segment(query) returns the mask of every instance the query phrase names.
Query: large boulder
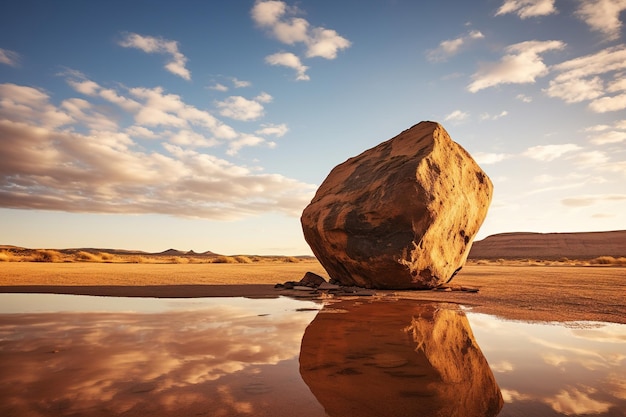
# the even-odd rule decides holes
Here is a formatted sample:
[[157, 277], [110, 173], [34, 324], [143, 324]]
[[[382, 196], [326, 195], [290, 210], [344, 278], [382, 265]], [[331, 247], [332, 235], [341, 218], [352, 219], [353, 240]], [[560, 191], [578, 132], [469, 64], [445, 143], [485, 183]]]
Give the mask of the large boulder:
[[390, 139], [335, 167], [321, 185], [312, 201], [304, 210], [301, 219], [305, 239], [331, 278], [343, 284], [382, 289], [424, 289], [433, 288], [449, 281], [465, 262], [473, 240], [485, 217], [491, 200], [493, 187], [491, 181], [467, 152], [451, 139], [443, 127], [436, 122], [422, 122]]

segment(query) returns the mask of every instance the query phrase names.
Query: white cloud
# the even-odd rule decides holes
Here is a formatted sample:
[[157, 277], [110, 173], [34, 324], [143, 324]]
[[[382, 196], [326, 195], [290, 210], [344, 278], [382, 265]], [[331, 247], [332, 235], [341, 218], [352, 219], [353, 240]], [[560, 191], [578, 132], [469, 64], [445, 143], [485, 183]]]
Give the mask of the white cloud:
[[91, 104], [85, 100], [77, 98], [70, 98], [62, 102], [60, 107], [64, 111], [74, 120], [83, 124], [92, 130], [99, 131], [116, 131], [118, 127], [117, 123], [109, 117], [94, 110]]
[[473, 30], [468, 33], [454, 39], [442, 41], [436, 49], [427, 52], [427, 58], [429, 61], [436, 62], [443, 61], [459, 52], [460, 49], [469, 42], [476, 39], [481, 39], [485, 36], [479, 31]]
[[562, 73], [556, 78], [559, 80], [567, 80], [578, 79], [605, 73], [609, 72], [620, 71], [626, 69], [626, 45], [619, 45], [607, 48], [595, 53], [580, 57], [555, 65], [554, 70]]
[[584, 132], [598, 132], [607, 130], [611, 128], [611, 126], [609, 125], [595, 125], [584, 129]]
[[276, 66], [283, 66], [294, 69], [297, 73], [296, 80], [306, 81], [311, 79], [306, 73], [308, 67], [302, 64], [298, 56], [292, 53], [288, 52], [280, 52], [268, 56], [264, 59], [268, 64]]
[[142, 126], [132, 125], [124, 131], [131, 137], [143, 138], [148, 139], [155, 139], [160, 137], [154, 132]]
[[515, 98], [525, 103], [529, 103], [532, 102], [532, 97], [524, 95], [525, 94], [518, 94]]
[[313, 57], [320, 57], [331, 60], [336, 58], [338, 51], [345, 49], [351, 46], [351, 42], [341, 36], [335, 31], [335, 30], [318, 27], [312, 30], [310, 35], [306, 41], [307, 47], [306, 56], [310, 58]]
[[480, 165], [485, 165], [494, 164], [502, 161], [512, 157], [512, 155], [504, 153], [492, 153], [478, 152], [472, 155], [473, 159]]
[[597, 167], [607, 163], [609, 161], [609, 157], [603, 152], [599, 151], [588, 151], [586, 152], [581, 152], [569, 157], [568, 159], [572, 160], [575, 164], [584, 167]]
[[264, 139], [257, 136], [251, 135], [242, 135], [241, 137], [229, 143], [229, 148], [227, 154], [232, 156], [238, 153], [243, 147], [248, 146], [257, 146], [264, 143], [268, 143]]
[[525, 19], [531, 17], [543, 16], [558, 13], [554, 5], [555, 0], [505, 0], [501, 7], [496, 11], [496, 16], [512, 13], [517, 14], [521, 19]]
[[213, 85], [208, 87], [209, 89], [217, 91], [224, 92], [228, 91], [228, 87], [220, 83], [217, 83]]
[[131, 88], [129, 93], [142, 102], [139, 110], [133, 115], [137, 124], [153, 127], [191, 128], [193, 126], [198, 126], [206, 129], [218, 139], [233, 139], [237, 137], [237, 134], [233, 128], [223, 123], [207, 111], [198, 109], [183, 102], [180, 96], [173, 94], [166, 94], [161, 87], [151, 89], [145, 88]]
[[262, 103], [269, 103], [273, 101], [273, 97], [269, 94], [265, 92], [262, 92], [262, 93], [255, 97], [255, 100]]
[[[274, 174], [257, 173], [213, 155], [196, 151], [193, 147], [226, 145], [228, 154], [234, 154], [244, 146], [275, 146], [260, 137], [235, 131], [225, 126], [208, 112], [186, 104], [180, 96], [164, 93], [163, 89], [132, 88], [127, 90], [142, 107], [129, 113], [134, 122], [127, 127], [118, 125], [98, 112], [104, 99], [101, 87], [88, 90], [95, 94], [87, 99], [69, 98], [56, 107], [46, 93], [35, 88], [1, 83], [0, 88], [0, 166], [0, 207], [103, 213], [158, 213], [179, 216], [215, 219], [235, 219], [267, 212], [277, 212], [298, 216], [313, 194], [315, 186]], [[135, 141], [144, 138], [162, 142], [160, 150], [146, 150]], [[287, 128], [280, 125], [264, 125], [269, 129], [273, 128], [276, 135]], [[164, 123], [150, 117], [171, 118]], [[120, 92], [116, 97], [125, 98]]]
[[[551, 70], [560, 73], [550, 81], [549, 86], [544, 92], [551, 97], [559, 98], [569, 103], [591, 100], [589, 107], [592, 111], [599, 112], [617, 111], [626, 108], [626, 93], [613, 96], [607, 94], [621, 91], [622, 87], [623, 72], [626, 68], [626, 45], [620, 45], [607, 48], [595, 53], [570, 60], [553, 66]], [[605, 82], [600, 76], [608, 78], [612, 75], [612, 82]]]
[[278, 137], [284, 136], [288, 132], [288, 128], [286, 124], [281, 124], [277, 125], [273, 124], [262, 124], [260, 129], [256, 130], [255, 133], [259, 135], [270, 136], [270, 135]]
[[86, 80], [82, 78], [82, 73], [80, 79], [69, 79], [68, 84], [75, 90], [85, 95], [91, 96], [95, 96], [101, 88], [98, 84], [90, 80]]
[[579, 146], [574, 144], [561, 144], [559, 145], [541, 145], [528, 148], [522, 155], [536, 160], [544, 161], [548, 162], [558, 158], [569, 152], [576, 151], [583, 148]]
[[258, 26], [268, 29], [275, 38], [282, 43], [289, 45], [301, 43], [307, 47], [305, 55], [309, 57], [321, 57], [327, 59], [336, 59], [338, 51], [351, 47], [351, 42], [340, 35], [334, 30], [321, 27], [313, 27], [306, 19], [296, 16], [300, 10], [294, 7], [289, 7], [284, 1], [268, 0], [257, 0], [251, 11], [252, 18]]
[[49, 103], [49, 96], [42, 91], [35, 88], [10, 84], [0, 84], [0, 117], [16, 122], [30, 123], [41, 126], [44, 129], [49, 128], [51, 129], [70, 124], [74, 122], [73, 118], [66, 112], [57, 108]]
[[615, 161], [617, 162], [612, 162], [599, 166], [599, 170], [600, 169], [604, 171], [618, 173], [626, 176], [626, 161]]
[[180, 130], [168, 135], [168, 141], [173, 144], [192, 147], [212, 147], [218, 145], [219, 143], [215, 138], [211, 138], [199, 133], [192, 130]]
[[232, 119], [244, 121], [255, 120], [263, 116], [264, 107], [257, 101], [253, 100], [249, 100], [241, 96], [232, 96], [222, 101], [217, 103], [217, 107], [221, 109], [220, 112], [221, 115]]
[[508, 115], [508, 111], [504, 110], [498, 114], [492, 115], [488, 113], [484, 113], [480, 116], [481, 120], [495, 120], [499, 119]]
[[280, 18], [285, 14], [287, 7], [283, 1], [258, 1], [251, 10], [251, 14], [254, 21], [261, 26], [272, 26], [278, 23]]
[[455, 110], [449, 114], [444, 117], [444, 121], [460, 121], [464, 120], [468, 118], [469, 114], [460, 110]]
[[481, 68], [471, 77], [475, 80], [466, 88], [471, 92], [475, 93], [483, 89], [501, 84], [516, 83], [534, 83], [536, 78], [544, 76], [548, 73], [548, 68], [543, 62], [540, 54], [548, 51], [561, 49], [565, 47], [565, 43], [554, 40], [549, 41], [528, 41], [508, 46], [505, 50], [506, 54], [499, 62], [495, 63], [483, 64]]
[[568, 103], [574, 103], [594, 99], [600, 97], [604, 94], [604, 82], [598, 77], [594, 77], [590, 79], [583, 79], [579, 78], [569, 79], [559, 81], [555, 80], [551, 80], [548, 88], [543, 91], [550, 97], [560, 98]]
[[626, 132], [622, 131], [609, 131], [596, 136], [595, 136], [590, 140], [592, 144], [600, 145], [616, 143], [620, 143], [621, 142], [626, 141]]
[[156, 53], [168, 55], [169, 59], [165, 66], [166, 70], [186, 80], [190, 80], [191, 76], [190, 72], [185, 66], [187, 59], [178, 49], [178, 42], [150, 36], [145, 36], [134, 33], [127, 33], [124, 38], [119, 43], [120, 46], [139, 49], [147, 53]]
[[[253, 84], [250, 81], [240, 80], [235, 77], [225, 77], [231, 83], [234, 88], [242, 88], [249, 87]], [[214, 82], [214, 84], [207, 87], [208, 89], [223, 92], [229, 91], [229, 87], [219, 82]]]
[[250, 81], [240, 80], [234, 77], [232, 77], [231, 80], [235, 88], [240, 88], [249, 87], [253, 84]]
[[[134, 134], [139, 127], [149, 130], [145, 127], [170, 129], [169, 133], [163, 135], [174, 143], [194, 147], [203, 147], [214, 146], [224, 140], [236, 141], [242, 138], [244, 134], [236, 132], [232, 127], [220, 121], [208, 111], [199, 109], [183, 102], [180, 96], [173, 94], [166, 94], [160, 86], [154, 89], [142, 88], [132, 88], [128, 91], [134, 99], [120, 95], [116, 91], [103, 88], [96, 83], [85, 79], [83, 74], [76, 71], [69, 71], [68, 83], [79, 91], [87, 92], [93, 97], [99, 97], [117, 105], [124, 110], [133, 115], [136, 125]], [[262, 91], [253, 101], [238, 96], [230, 97], [221, 102], [215, 102], [221, 115], [235, 119], [248, 121], [257, 119], [263, 116], [263, 107], [261, 102], [266, 103], [272, 101], [272, 96]], [[237, 151], [243, 146], [255, 145], [260, 143], [250, 140], [238, 141]], [[197, 128], [205, 129], [209, 132], [193, 132]], [[87, 119], [84, 114], [80, 119], [85, 123]], [[265, 142], [265, 146], [272, 146], [271, 142]], [[78, 118], [79, 114], [74, 112], [74, 118]]]
[[588, 0], [581, 1], [579, 6], [575, 13], [582, 20], [593, 30], [603, 33], [608, 40], [614, 40], [619, 38], [622, 25], [620, 18], [620, 13], [626, 10], [626, 0]]
[[607, 91], [610, 92], [614, 93], [615, 92], [626, 91], [626, 79], [624, 78], [619, 78], [608, 84]]
[[626, 201], [626, 194], [597, 194], [595, 195], [585, 195], [567, 198], [561, 200], [561, 203], [566, 206], [575, 207], [591, 206], [602, 202], [619, 201]]
[[611, 97], [602, 97], [597, 99], [593, 101], [589, 104], [589, 109], [593, 111], [598, 113], [602, 113], [616, 111], [626, 109], [626, 93]]
[[3, 64], [15, 67], [19, 66], [20, 59], [20, 55], [17, 53], [13, 51], [1, 48], [0, 49], [0, 64]]
[[[338, 52], [351, 46], [351, 41], [338, 34], [335, 30], [312, 26], [306, 19], [295, 16], [301, 12], [298, 8], [288, 6], [284, 1], [270, 0], [257, 0], [251, 11], [252, 20], [260, 27], [268, 30], [270, 34], [280, 42], [287, 45], [294, 45], [301, 44], [306, 47], [305, 54], [307, 58], [319, 57], [331, 60], [337, 57]], [[297, 80], [310, 80], [305, 71], [309, 68], [302, 64], [299, 57], [291, 52], [280, 52], [266, 57], [265, 61], [271, 65], [287, 66], [296, 70], [297, 74]]]
[[574, 172], [560, 177], [544, 174], [533, 177], [532, 181], [536, 184], [549, 184], [541, 188], [534, 188], [524, 194], [528, 196], [542, 193], [579, 188], [592, 184], [600, 184], [608, 182], [604, 178], [596, 176], [590, 176], [586, 174], [581, 174]]

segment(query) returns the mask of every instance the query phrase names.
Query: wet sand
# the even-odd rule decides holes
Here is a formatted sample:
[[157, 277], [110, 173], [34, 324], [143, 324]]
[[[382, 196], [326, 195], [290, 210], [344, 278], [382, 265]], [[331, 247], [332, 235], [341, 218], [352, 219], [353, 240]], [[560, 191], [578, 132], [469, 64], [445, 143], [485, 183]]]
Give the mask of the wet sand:
[[[320, 264], [314, 260], [296, 263], [209, 264], [118, 264], [96, 263], [45, 263], [11, 262], [0, 264], [0, 293], [48, 293], [145, 297], [277, 297], [294, 293], [275, 289], [273, 284], [300, 280], [308, 270], [329, 278]], [[626, 268], [613, 266], [587, 266], [466, 265], [450, 284], [454, 287], [463, 286], [478, 288], [476, 293], [457, 291], [377, 291], [376, 296], [458, 303], [470, 307], [475, 311], [496, 315], [508, 319], [538, 321], [599, 321], [626, 323]]]

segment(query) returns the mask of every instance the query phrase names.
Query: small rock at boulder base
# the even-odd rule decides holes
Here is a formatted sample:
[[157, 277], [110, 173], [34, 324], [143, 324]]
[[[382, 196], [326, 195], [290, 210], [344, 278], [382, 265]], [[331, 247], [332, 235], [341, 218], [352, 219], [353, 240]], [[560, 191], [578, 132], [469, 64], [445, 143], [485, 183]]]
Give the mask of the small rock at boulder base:
[[319, 275], [309, 271], [305, 273], [305, 274], [299, 283], [302, 285], [314, 287], [319, 287], [321, 284], [327, 282], [324, 278]]
[[454, 142], [440, 124], [433, 122], [421, 122], [391, 139], [348, 160], [334, 168], [320, 186], [311, 202], [303, 211], [301, 221], [305, 239], [331, 279], [345, 285], [382, 289], [429, 289], [448, 282], [464, 264], [474, 238], [486, 216], [491, 201], [493, 188], [491, 181], [469, 154], [461, 146]]

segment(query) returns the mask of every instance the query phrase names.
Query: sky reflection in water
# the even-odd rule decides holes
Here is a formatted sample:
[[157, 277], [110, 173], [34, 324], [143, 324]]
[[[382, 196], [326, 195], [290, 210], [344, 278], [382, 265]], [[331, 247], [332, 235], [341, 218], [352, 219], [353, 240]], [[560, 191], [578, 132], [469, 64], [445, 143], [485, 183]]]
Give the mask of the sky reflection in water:
[[[317, 311], [295, 311], [302, 308], [321, 308], [317, 304], [286, 299], [251, 299], [235, 298], [179, 299], [175, 300], [42, 295], [33, 298], [26, 304], [36, 311], [49, 309], [41, 304], [46, 299], [63, 302], [58, 313], [0, 314], [0, 416], [88, 415], [93, 416], [128, 415], [175, 416], [190, 415], [227, 416], [239, 415], [270, 416], [290, 415], [294, 408], [302, 406], [301, 416], [319, 416], [325, 413], [299, 376], [297, 361], [302, 333]], [[7, 306], [4, 302], [14, 295], [1, 295], [0, 304]], [[24, 296], [21, 301], [26, 302], [31, 296]], [[87, 312], [89, 304], [94, 313]]]
[[583, 415], [606, 416], [626, 416], [626, 325], [611, 323], [587, 322], [559, 323], [532, 323], [502, 320], [492, 316], [467, 312], [475, 336], [495, 375], [506, 403], [500, 416], [532, 415], [539, 416], [579, 416]]
[[[320, 389], [314, 378], [323, 378], [366, 384], [371, 371], [402, 383], [402, 388], [391, 393], [403, 407], [435, 406], [443, 398], [468, 393], [467, 375], [480, 371], [485, 377], [472, 383], [489, 387], [489, 375], [494, 375], [500, 390], [488, 392], [493, 401], [500, 392], [506, 403], [498, 416], [532, 415], [537, 416], [626, 416], [626, 325], [591, 323], [572, 325], [526, 323], [503, 320], [484, 314], [452, 312], [443, 305], [419, 303], [361, 300], [330, 304], [318, 315], [321, 304], [284, 298], [272, 299], [220, 298], [184, 299], [154, 299], [21, 294], [0, 294], [0, 416], [130, 415], [287, 416], [313, 417], [330, 415], [348, 399], [339, 392]], [[472, 346], [463, 368], [456, 370], [445, 363], [446, 358], [468, 350], [462, 346]], [[476, 402], [462, 397], [463, 406], [477, 408]], [[493, 374], [481, 363], [483, 353]], [[332, 341], [325, 345], [325, 332], [332, 335]], [[436, 330], [452, 327], [454, 332]], [[315, 374], [320, 368], [329, 374]], [[366, 320], [375, 314], [380, 319]], [[452, 381], [447, 389], [445, 379]]]

